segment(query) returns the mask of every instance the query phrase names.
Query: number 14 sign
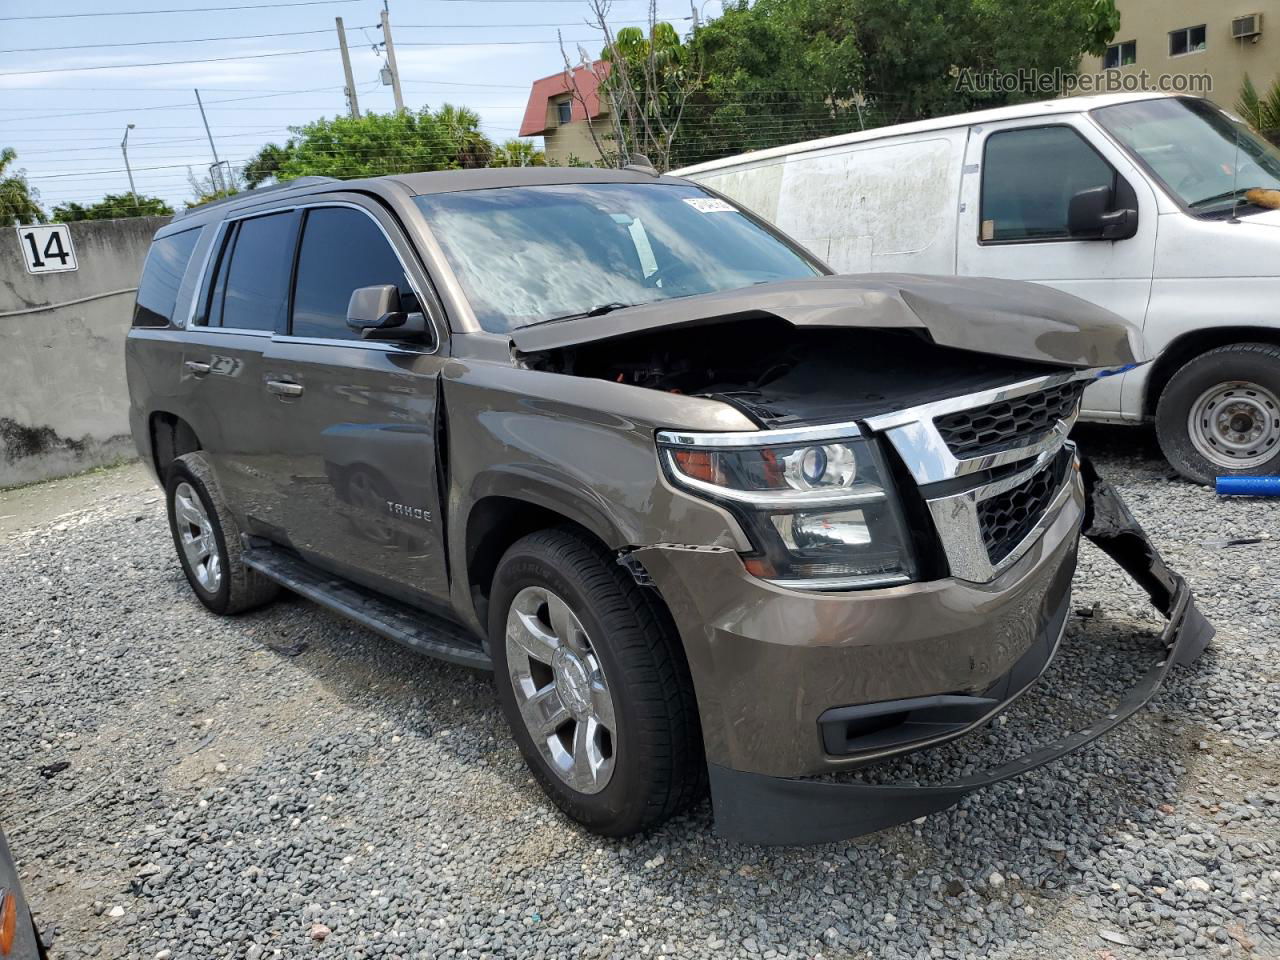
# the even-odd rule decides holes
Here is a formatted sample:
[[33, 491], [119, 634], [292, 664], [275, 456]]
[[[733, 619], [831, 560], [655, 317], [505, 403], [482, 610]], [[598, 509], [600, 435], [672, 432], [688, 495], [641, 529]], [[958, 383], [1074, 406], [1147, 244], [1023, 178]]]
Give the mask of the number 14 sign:
[[76, 270], [78, 266], [69, 229], [66, 224], [19, 226], [17, 230], [27, 272], [31, 274], [38, 274]]

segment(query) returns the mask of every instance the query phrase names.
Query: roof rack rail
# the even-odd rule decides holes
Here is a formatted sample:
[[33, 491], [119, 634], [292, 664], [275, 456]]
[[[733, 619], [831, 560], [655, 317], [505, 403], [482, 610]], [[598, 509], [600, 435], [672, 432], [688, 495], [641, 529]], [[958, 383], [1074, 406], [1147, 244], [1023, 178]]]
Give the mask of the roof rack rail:
[[274, 184], [270, 186], [241, 191], [226, 197], [185, 208], [174, 215], [175, 220], [238, 200], [248, 200], [267, 193], [331, 182], [339, 182], [338, 178], [323, 176], [306, 176]]

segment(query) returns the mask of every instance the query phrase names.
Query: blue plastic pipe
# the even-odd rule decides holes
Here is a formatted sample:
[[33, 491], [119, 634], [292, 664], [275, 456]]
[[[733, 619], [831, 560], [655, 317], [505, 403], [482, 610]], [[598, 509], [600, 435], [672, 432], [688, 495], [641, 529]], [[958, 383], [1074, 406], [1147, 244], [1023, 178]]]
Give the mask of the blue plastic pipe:
[[1243, 496], [1280, 496], [1280, 476], [1228, 476], [1216, 478], [1216, 492], [1220, 495]]

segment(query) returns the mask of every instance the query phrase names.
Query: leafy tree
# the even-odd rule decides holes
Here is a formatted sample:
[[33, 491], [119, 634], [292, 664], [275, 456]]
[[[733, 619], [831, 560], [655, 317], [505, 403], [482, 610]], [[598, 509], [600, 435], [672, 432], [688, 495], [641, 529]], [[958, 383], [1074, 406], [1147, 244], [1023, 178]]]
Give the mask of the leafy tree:
[[738, 0], [725, 6], [723, 14], [697, 31], [689, 43], [702, 66], [703, 88], [690, 106], [676, 154], [681, 162], [690, 162], [858, 129], [858, 100], [863, 84], [863, 55], [857, 32], [857, 1], [845, 0]]
[[[669, 168], [672, 150], [688, 100], [701, 83], [696, 62], [671, 24], [657, 21], [655, 10], [651, 4], [647, 31], [637, 27], [627, 27], [615, 32], [608, 22], [613, 0], [588, 0], [593, 24], [604, 34], [605, 42], [599, 61], [593, 62], [584, 49], [578, 48], [583, 68], [593, 74], [601, 103], [607, 105], [609, 132], [597, 131], [596, 125], [588, 122], [587, 129], [604, 166], [624, 165], [633, 153], [645, 154], [661, 171]], [[585, 98], [574, 79], [575, 70], [561, 41], [567, 87], [588, 116], [592, 116]]]
[[676, 149], [682, 163], [882, 124], [897, 123], [994, 106], [1045, 94], [1039, 91], [969, 92], [957, 79], [966, 74], [1027, 71], [1075, 73], [1082, 52], [1103, 53], [1119, 22], [1113, 0], [931, 0], [735, 0], [720, 17], [699, 30], [690, 42], [703, 65], [706, 86], [685, 124], [690, 133]]
[[225, 183], [214, 180], [211, 172], [202, 176], [195, 174], [189, 167], [187, 173], [188, 182], [194, 199], [186, 203], [188, 209], [202, 204], [234, 195], [243, 189], [243, 182], [230, 165], [224, 168]]
[[10, 147], [0, 149], [0, 223], [11, 225], [19, 225], [45, 222], [46, 217], [38, 201], [38, 192], [28, 184], [24, 170], [11, 169], [11, 165], [16, 159], [16, 151]]
[[1255, 130], [1280, 147], [1280, 76], [1264, 94], [1259, 93], [1250, 77], [1246, 73], [1236, 106], [1237, 111]]
[[72, 222], [88, 220], [118, 219], [142, 216], [161, 216], [172, 215], [175, 211], [161, 198], [127, 194], [107, 195], [96, 203], [86, 206], [73, 202], [57, 205], [52, 210], [51, 219], [56, 222]]
[[537, 149], [532, 142], [515, 138], [511, 138], [494, 148], [489, 166], [497, 167], [547, 166], [547, 159], [543, 151]]
[[281, 168], [291, 156], [295, 143], [290, 139], [283, 147], [273, 143], [268, 144], [261, 148], [257, 154], [246, 163], [242, 171], [242, 175], [246, 185], [251, 190], [269, 180], [277, 178]]
[[313, 175], [353, 178], [432, 170], [480, 167], [487, 165], [494, 154], [494, 144], [480, 131], [480, 115], [468, 108], [444, 103], [440, 108], [385, 114], [367, 113], [357, 119], [346, 116], [320, 119], [290, 130], [295, 135], [283, 146], [268, 144], [244, 166], [243, 178], [251, 188], [273, 178], [281, 181]]

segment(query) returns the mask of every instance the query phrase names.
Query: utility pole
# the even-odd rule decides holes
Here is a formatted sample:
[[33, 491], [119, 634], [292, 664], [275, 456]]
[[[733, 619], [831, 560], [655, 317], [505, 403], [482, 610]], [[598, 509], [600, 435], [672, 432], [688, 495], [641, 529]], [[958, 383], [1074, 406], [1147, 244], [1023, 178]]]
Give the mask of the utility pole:
[[695, 35], [700, 26], [699, 11], [696, 0], [691, 0], [691, 7], [693, 26], [693, 32]]
[[[213, 156], [214, 164], [211, 170], [218, 170], [217, 179], [222, 180], [222, 169], [203, 106], [198, 89], [195, 89], [195, 94]], [[217, 191], [225, 191], [229, 185], [224, 183], [220, 186], [216, 181], [213, 185]]]
[[384, 1], [384, 9], [381, 14], [381, 24], [389, 68], [391, 73], [393, 93], [396, 111], [401, 112], [405, 110], [401, 89], [400, 77], [396, 61], [389, 20], [389, 12]]
[[336, 26], [345, 77], [347, 99], [352, 118], [359, 119], [360, 115], [354, 82], [343, 21], [342, 17], [335, 17]]
[[127, 151], [127, 142], [130, 130], [135, 129], [135, 124], [129, 123], [125, 130], [121, 145], [123, 155], [130, 186], [130, 194], [136, 208], [137, 205], [137, 197], [128, 156]]

